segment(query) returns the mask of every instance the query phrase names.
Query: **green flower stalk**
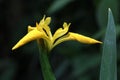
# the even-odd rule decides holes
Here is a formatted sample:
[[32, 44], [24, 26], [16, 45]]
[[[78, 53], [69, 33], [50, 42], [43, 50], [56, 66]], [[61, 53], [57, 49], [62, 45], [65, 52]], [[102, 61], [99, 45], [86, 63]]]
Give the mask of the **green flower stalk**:
[[46, 17], [44, 16], [42, 20], [41, 19], [40, 23], [36, 23], [36, 27], [34, 27], [28, 26], [28, 33], [11, 49], [14, 50], [24, 45], [29, 42], [34, 41], [32, 40], [37, 40], [38, 46], [39, 44], [40, 54], [40, 59], [41, 63], [40, 61], [42, 67], [43, 77], [44, 75], [44, 80], [55, 80], [54, 76], [51, 69], [48, 58], [47, 57], [48, 53], [57, 45], [65, 41], [71, 40], [75, 40], [81, 43], [90, 44], [103, 43], [99, 41], [89, 37], [87, 37], [83, 35], [77, 33], [69, 32], [68, 32], [70, 24], [71, 23], [67, 24], [65, 21], [63, 24], [63, 28], [61, 28], [57, 29], [55, 33], [53, 34], [55, 35], [52, 35], [49, 25], [51, 21], [51, 17], [44, 18]]

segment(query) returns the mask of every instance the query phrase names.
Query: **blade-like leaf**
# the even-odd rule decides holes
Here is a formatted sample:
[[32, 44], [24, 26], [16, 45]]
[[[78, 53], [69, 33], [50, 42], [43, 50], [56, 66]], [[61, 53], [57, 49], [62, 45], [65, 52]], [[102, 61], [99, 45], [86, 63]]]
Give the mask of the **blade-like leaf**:
[[55, 0], [48, 10], [49, 15], [50, 14], [54, 14], [53, 13], [61, 9], [73, 0]]
[[102, 60], [101, 65], [100, 76], [100, 80], [117, 80], [117, 70], [116, 72], [117, 68], [116, 64], [117, 66], [116, 59], [117, 61], [116, 56], [117, 52], [116, 51], [116, 33], [114, 21], [112, 13], [110, 9], [108, 11], [108, 22], [105, 38], [103, 48]]
[[118, 4], [119, 2], [118, 1], [120, 0], [100, 0], [100, 2], [97, 9], [97, 16], [99, 27], [102, 29], [104, 29], [106, 25], [107, 21], [107, 16], [106, 12], [107, 14], [107, 9], [110, 8], [111, 8], [114, 15], [115, 15], [114, 18], [115, 16], [114, 20], [117, 21], [118, 17], [118, 10], [119, 12], [118, 8]]

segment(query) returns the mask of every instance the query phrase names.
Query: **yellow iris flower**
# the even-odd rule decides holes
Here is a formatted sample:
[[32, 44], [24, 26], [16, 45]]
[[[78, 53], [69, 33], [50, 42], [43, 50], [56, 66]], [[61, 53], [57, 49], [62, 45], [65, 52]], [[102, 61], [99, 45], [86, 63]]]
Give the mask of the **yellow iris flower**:
[[15, 46], [11, 49], [14, 50], [18, 48], [31, 41], [36, 40], [37, 40], [39, 44], [41, 44], [42, 47], [47, 48], [48, 51], [49, 49], [49, 51], [55, 47], [57, 45], [65, 41], [71, 40], [75, 40], [79, 42], [88, 44], [103, 43], [101, 42], [96, 40], [89, 37], [83, 36], [83, 35], [71, 32], [68, 32], [70, 24], [70, 23], [68, 24], [65, 22], [64, 21], [63, 28], [61, 28], [57, 29], [57, 30], [54, 34], [53, 36], [50, 29], [51, 28], [47, 25], [49, 25], [51, 21], [51, 17], [44, 18], [46, 17], [44, 16], [42, 20], [41, 20], [39, 24], [37, 23], [36, 22], [36, 27], [34, 27], [28, 26], [28, 32]]

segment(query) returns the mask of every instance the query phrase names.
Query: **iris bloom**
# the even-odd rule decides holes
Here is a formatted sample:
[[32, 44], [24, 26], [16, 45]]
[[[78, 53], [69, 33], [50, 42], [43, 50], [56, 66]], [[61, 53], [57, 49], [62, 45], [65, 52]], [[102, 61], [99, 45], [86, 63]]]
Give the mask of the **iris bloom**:
[[57, 45], [65, 41], [71, 40], [75, 40], [79, 42], [88, 44], [103, 43], [101, 42], [96, 40], [89, 37], [83, 36], [83, 35], [71, 32], [68, 32], [70, 24], [70, 23], [68, 24], [65, 22], [64, 21], [63, 28], [61, 28], [57, 29], [55, 33], [53, 34], [55, 35], [52, 35], [49, 25], [51, 21], [51, 17], [44, 18], [46, 17], [44, 16], [42, 20], [41, 20], [39, 24], [37, 23], [36, 22], [36, 27], [34, 27], [28, 26], [28, 32], [15, 46], [11, 49], [14, 50], [18, 48], [31, 41], [36, 40], [37, 40], [40, 45], [44, 48], [50, 51], [52, 49]]

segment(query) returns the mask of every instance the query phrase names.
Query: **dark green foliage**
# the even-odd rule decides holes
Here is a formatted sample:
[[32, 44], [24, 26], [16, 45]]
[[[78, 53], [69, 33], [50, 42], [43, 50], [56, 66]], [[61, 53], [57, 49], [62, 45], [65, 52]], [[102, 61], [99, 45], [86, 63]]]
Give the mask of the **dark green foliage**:
[[[27, 27], [28, 25], [35, 26], [35, 23], [42, 19], [43, 15], [50, 16], [51, 16], [52, 20], [50, 26], [53, 32], [60, 27], [62, 27], [63, 22], [65, 21], [69, 23], [70, 21], [71, 25], [69, 31], [79, 33], [88, 36], [92, 37], [101, 41], [104, 36], [106, 31], [107, 19], [107, 9], [111, 7], [113, 14], [115, 18], [116, 28], [118, 53], [120, 52], [120, 41], [119, 43], [120, 27], [119, 7], [120, 3], [119, 0], [1, 0], [0, 3], [0, 22], [1, 26], [0, 33], [0, 66], [1, 66], [5, 65], [1, 61], [11, 60], [12, 64], [16, 64], [14, 66], [9, 69], [1, 67], [0, 68], [0, 80], [4, 79], [15, 80], [42, 80], [42, 76], [41, 69], [39, 62], [38, 49], [35, 42], [34, 41], [14, 51], [11, 51], [12, 46], [17, 43], [17, 41], [21, 39], [27, 32]], [[100, 44], [92, 45], [81, 44], [77, 42], [72, 41], [68, 41], [61, 44], [55, 47], [52, 51], [49, 56], [50, 62], [52, 66], [53, 72], [55, 72], [56, 78], [58, 80], [98, 80], [99, 78], [99, 72], [101, 61], [100, 62], [101, 56], [101, 46]], [[120, 58], [119, 54], [118, 55], [118, 61], [117, 59], [118, 65], [118, 73], [120, 73]], [[11, 63], [6, 65], [11, 66]], [[120, 79], [120, 76], [118, 76], [118, 80]], [[9, 72], [10, 73], [5, 73], [5, 72]], [[110, 33], [109, 36], [111, 36]]]
[[109, 8], [108, 15], [108, 23], [106, 32], [105, 39], [103, 45], [104, 43], [103, 48], [103, 50], [102, 59], [100, 73], [100, 80], [117, 80], [117, 59], [116, 44], [116, 32], [115, 25], [112, 13], [110, 9]]

